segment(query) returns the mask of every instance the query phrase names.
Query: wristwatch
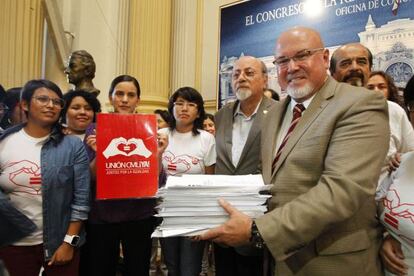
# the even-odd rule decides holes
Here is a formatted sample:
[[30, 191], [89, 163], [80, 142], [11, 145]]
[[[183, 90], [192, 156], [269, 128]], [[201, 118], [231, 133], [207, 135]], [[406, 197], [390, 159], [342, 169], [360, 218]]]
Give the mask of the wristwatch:
[[66, 234], [64, 238], [64, 242], [65, 242], [71, 245], [72, 246], [76, 247], [78, 246], [80, 241], [80, 237], [77, 235], [70, 235]]
[[251, 231], [251, 235], [250, 240], [256, 248], [260, 249], [264, 248], [265, 243], [259, 231], [255, 222], [255, 221], [252, 222]]

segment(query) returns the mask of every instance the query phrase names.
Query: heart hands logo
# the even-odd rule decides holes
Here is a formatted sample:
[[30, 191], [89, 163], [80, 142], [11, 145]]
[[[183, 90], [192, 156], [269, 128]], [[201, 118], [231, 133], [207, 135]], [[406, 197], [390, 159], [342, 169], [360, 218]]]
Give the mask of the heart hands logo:
[[18, 187], [15, 191], [16, 192], [26, 193], [34, 195], [41, 195], [41, 178], [40, 167], [35, 163], [31, 161], [27, 160], [20, 161], [11, 163], [3, 169], [9, 173], [9, 181]]
[[103, 152], [103, 154], [107, 160], [110, 157], [118, 155], [129, 156], [135, 155], [142, 156], [146, 158], [151, 157], [152, 153], [145, 145], [142, 139], [132, 138], [128, 140], [123, 137], [119, 137], [111, 140], [111, 141]]

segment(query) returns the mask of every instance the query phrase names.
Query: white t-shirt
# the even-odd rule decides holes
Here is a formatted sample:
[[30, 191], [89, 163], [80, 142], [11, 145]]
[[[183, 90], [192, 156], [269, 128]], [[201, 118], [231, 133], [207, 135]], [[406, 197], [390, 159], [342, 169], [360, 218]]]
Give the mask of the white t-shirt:
[[[408, 275], [414, 275], [414, 168], [414, 152], [403, 154], [400, 166], [398, 169], [389, 176], [384, 179], [382, 186], [388, 188], [386, 196], [380, 204], [383, 204], [384, 210], [380, 217], [382, 223], [390, 234], [401, 243], [401, 247], [405, 258], [404, 262], [409, 266]], [[386, 273], [387, 276], [392, 274]]]
[[205, 168], [216, 163], [215, 139], [213, 135], [203, 130], [199, 130], [200, 134], [198, 135], [193, 135], [192, 131], [185, 133], [180, 133], [175, 130], [171, 132], [168, 128], [159, 129], [159, 133], [167, 134], [169, 139], [167, 148], [163, 154], [162, 160], [164, 169], [168, 175], [197, 174], [205, 174]]
[[379, 180], [379, 184], [387, 175], [388, 164], [391, 158], [397, 153], [405, 153], [410, 151], [414, 151], [414, 131], [412, 126], [405, 111], [402, 107], [395, 103], [387, 100], [388, 106], [389, 116], [390, 136], [389, 149], [383, 166], [381, 170], [381, 174]]
[[414, 151], [414, 131], [406, 113], [403, 108], [394, 102], [388, 101], [389, 120], [391, 133], [391, 138], [389, 150], [387, 154], [387, 158], [398, 152], [403, 153], [410, 151]]
[[43, 227], [42, 204], [41, 175], [41, 167], [40, 159], [42, 146], [49, 136], [38, 138], [34, 138], [30, 136], [23, 130], [10, 135], [0, 143], [0, 167], [2, 171], [0, 175], [0, 187], [10, 198], [12, 205], [18, 210], [34, 222], [37, 227], [36, 231], [30, 235], [12, 245], [34, 245], [43, 243]]

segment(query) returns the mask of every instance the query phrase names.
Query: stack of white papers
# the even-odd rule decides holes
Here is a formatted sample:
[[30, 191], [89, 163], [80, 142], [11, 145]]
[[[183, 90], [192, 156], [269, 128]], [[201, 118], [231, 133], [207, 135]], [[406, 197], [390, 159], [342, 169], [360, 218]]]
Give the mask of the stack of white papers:
[[153, 233], [152, 237], [190, 236], [199, 234], [211, 228], [214, 228], [227, 221], [229, 217], [226, 211], [219, 205], [218, 200], [220, 198], [224, 199], [239, 210], [253, 218], [261, 216], [267, 209], [264, 202], [271, 196], [259, 194], [259, 192], [268, 190], [271, 185], [264, 185], [263, 180], [261, 175], [242, 175], [238, 176], [218, 175], [186, 175], [178, 177], [172, 176], [168, 177], [166, 186], [160, 189], [157, 195], [162, 198], [162, 202], [158, 207], [158, 216], [162, 217], [163, 221], [159, 227]]

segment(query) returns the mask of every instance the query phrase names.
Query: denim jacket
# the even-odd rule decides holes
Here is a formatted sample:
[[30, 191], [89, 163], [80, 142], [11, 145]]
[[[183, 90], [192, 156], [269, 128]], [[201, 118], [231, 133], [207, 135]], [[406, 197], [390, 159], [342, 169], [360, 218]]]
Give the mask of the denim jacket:
[[[87, 219], [89, 208], [90, 179], [88, 158], [85, 149], [81, 140], [74, 136], [64, 136], [59, 129], [56, 128], [42, 147], [40, 160], [41, 164], [42, 189], [43, 227], [43, 237], [44, 255], [46, 261], [50, 260], [56, 250], [62, 243], [70, 222], [73, 221], [82, 221]], [[22, 124], [4, 131], [0, 137], [0, 141], [11, 134], [19, 131], [26, 125]], [[85, 239], [85, 234], [83, 230], [80, 234], [82, 245]]]

